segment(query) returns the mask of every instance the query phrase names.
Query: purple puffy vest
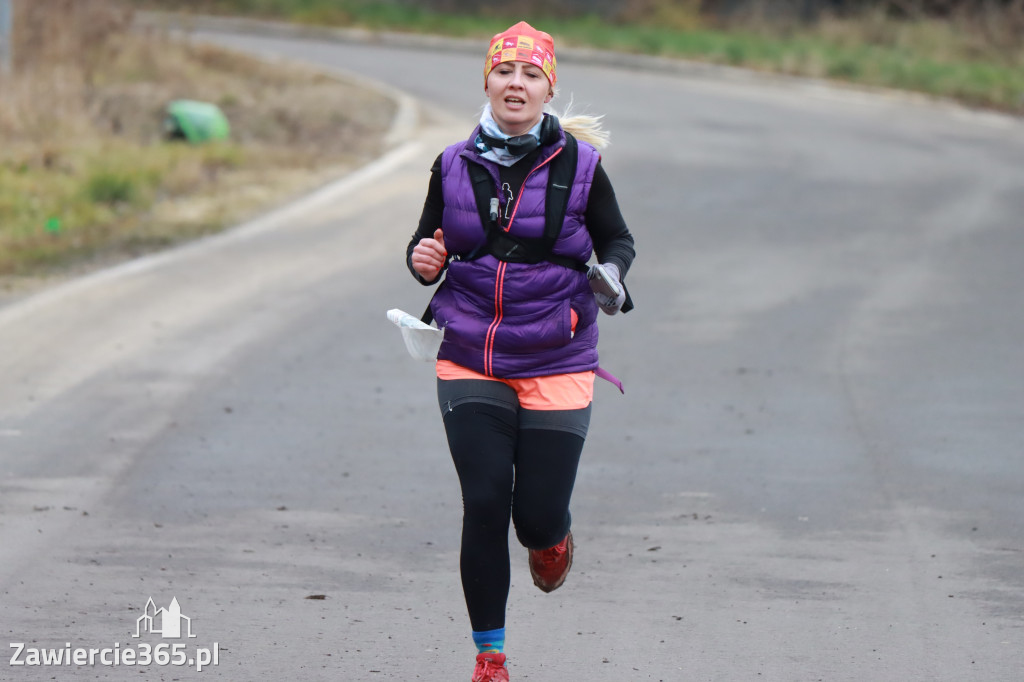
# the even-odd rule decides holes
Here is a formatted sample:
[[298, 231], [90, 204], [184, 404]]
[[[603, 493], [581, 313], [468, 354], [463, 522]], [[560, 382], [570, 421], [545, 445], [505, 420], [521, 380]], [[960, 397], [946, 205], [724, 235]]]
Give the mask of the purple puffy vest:
[[[453, 259], [430, 305], [435, 320], [446, 332], [438, 356], [488, 376], [520, 378], [593, 370], [598, 366], [597, 306], [584, 273], [544, 261], [537, 264], [507, 263], [486, 255], [473, 260]], [[498, 166], [478, 155], [473, 143], [480, 129], [475, 129], [468, 141], [449, 146], [442, 155], [442, 186], [445, 205], [442, 224], [446, 249], [454, 256], [465, 256], [486, 239], [466, 166], [474, 161], [486, 167], [494, 179], [496, 195], [500, 197]], [[578, 146], [578, 161], [563, 227], [552, 252], [587, 263], [594, 247], [583, 221], [599, 153], [592, 146], [581, 141]], [[564, 133], [555, 144], [544, 147], [520, 192], [509, 221], [501, 227], [520, 237], [536, 238], [543, 234], [549, 161], [564, 147]], [[507, 214], [503, 203], [501, 215]]]

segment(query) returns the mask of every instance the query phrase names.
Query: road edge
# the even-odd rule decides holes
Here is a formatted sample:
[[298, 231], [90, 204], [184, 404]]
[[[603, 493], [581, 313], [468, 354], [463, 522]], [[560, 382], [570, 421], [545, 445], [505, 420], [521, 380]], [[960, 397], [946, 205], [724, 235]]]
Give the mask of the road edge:
[[[828, 93], [830, 97], [862, 101], [866, 99], [882, 99], [915, 105], [934, 110], [943, 110], [960, 117], [969, 117], [987, 125], [1004, 128], [1016, 126], [1024, 127], [1024, 117], [994, 110], [975, 108], [954, 100], [914, 92], [811, 77], [783, 74], [677, 58], [626, 53], [609, 50], [563, 46], [558, 48], [559, 60], [565, 62], [583, 62], [616, 68], [674, 75], [693, 79], [776, 86], [810, 94]], [[153, 11], [136, 13], [136, 23], [141, 26], [188, 31], [201, 30], [295, 39], [306, 39], [410, 48], [482, 55], [481, 42], [478, 38], [463, 38], [426, 34], [321, 26], [251, 18]]]

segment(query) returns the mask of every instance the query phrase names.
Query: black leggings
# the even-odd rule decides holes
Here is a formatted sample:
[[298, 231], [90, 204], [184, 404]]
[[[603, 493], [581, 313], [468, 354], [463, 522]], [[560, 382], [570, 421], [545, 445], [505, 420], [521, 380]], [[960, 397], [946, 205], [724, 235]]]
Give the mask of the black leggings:
[[464, 593], [473, 631], [485, 631], [504, 627], [505, 611], [510, 584], [509, 523], [513, 521], [519, 543], [530, 549], [546, 549], [559, 543], [569, 531], [571, 520], [569, 505], [592, 407], [574, 410], [527, 410], [520, 407], [515, 391], [503, 382], [480, 380], [438, 380], [438, 398], [453, 460], [461, 483], [464, 509], [460, 565]]

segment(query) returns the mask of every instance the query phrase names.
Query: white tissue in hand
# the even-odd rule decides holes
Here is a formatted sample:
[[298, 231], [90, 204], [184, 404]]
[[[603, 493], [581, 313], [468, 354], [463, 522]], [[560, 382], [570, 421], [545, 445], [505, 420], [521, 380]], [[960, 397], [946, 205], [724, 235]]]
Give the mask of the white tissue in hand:
[[407, 350], [413, 358], [423, 361], [435, 361], [443, 336], [443, 330], [426, 324], [418, 318], [399, 309], [391, 309], [387, 311], [387, 318], [400, 328]]

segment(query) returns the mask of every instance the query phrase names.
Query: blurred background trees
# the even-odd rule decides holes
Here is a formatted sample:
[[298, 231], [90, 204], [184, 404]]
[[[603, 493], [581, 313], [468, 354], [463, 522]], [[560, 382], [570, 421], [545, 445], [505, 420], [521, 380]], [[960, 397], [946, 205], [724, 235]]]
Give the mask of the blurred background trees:
[[124, 33], [132, 23], [133, 9], [131, 5], [105, 1], [57, 0], [12, 0], [11, 5], [13, 30], [12, 37], [13, 66], [18, 69], [57, 64], [74, 64], [88, 73], [92, 72], [96, 64], [110, 58], [111, 51], [116, 51], [118, 46], [113, 37]]
[[1024, 38], [1024, 0], [557, 0], [519, 0], [512, 6], [481, 0], [132, 0], [136, 6], [200, 12], [253, 14], [267, 16], [316, 17], [337, 23], [368, 16], [402, 16], [401, 12], [387, 10], [401, 8], [413, 13], [429, 13], [468, 17], [493, 17], [514, 15], [563, 19], [597, 18], [610, 24], [643, 24], [682, 29], [705, 28], [757, 30], [774, 30], [791, 28], [795, 25], [806, 28], [823, 21], [843, 20], [912, 22], [926, 20], [941, 20], [955, 24], [959, 30], [978, 32], [987, 40], [1007, 48], [1020, 48]]

